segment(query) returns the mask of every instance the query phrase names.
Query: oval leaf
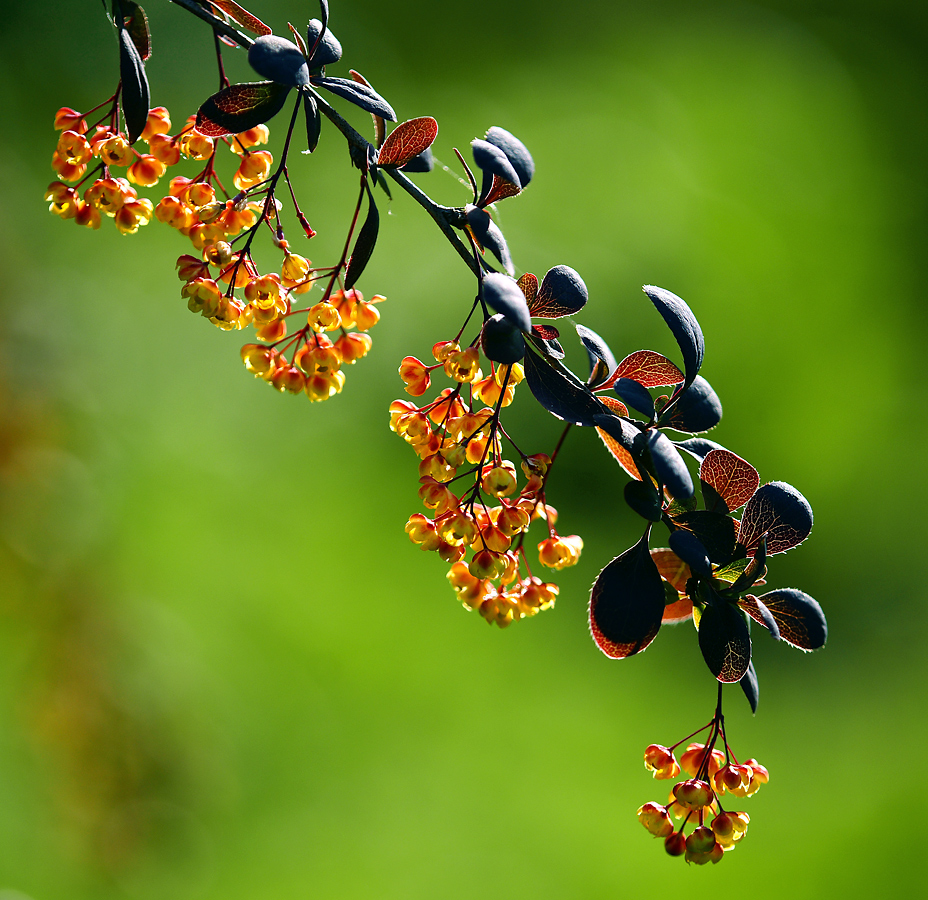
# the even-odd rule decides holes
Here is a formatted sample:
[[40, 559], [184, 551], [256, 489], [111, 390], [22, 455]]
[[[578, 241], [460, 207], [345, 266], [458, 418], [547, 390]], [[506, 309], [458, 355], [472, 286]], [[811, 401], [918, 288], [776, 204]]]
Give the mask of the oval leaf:
[[[755, 468], [745, 460], [730, 451], [723, 449], [714, 449], [707, 454], [700, 465], [699, 476], [703, 484], [703, 492], [707, 509], [718, 509], [725, 512], [734, 511], [747, 502], [756, 491], [759, 485], [759, 476]], [[708, 493], [705, 489], [706, 485], [711, 489]]]
[[635, 480], [626, 483], [623, 490], [625, 502], [631, 509], [643, 518], [652, 522], [659, 522], [662, 517], [662, 498], [655, 488], [652, 482], [646, 483], [639, 480]]
[[655, 473], [662, 484], [674, 498], [685, 499], [693, 496], [694, 488], [691, 476], [682, 457], [672, 442], [658, 430], [650, 430], [647, 435], [647, 446], [653, 462]]
[[539, 282], [536, 276], [531, 273], [525, 273], [518, 279], [517, 283], [525, 296], [527, 304], [531, 308], [538, 291]]
[[594, 639], [603, 653], [612, 658], [623, 658], [639, 652], [647, 647], [659, 631], [665, 606], [664, 583], [648, 550], [649, 528], [640, 541], [611, 562], [603, 569], [593, 585], [589, 607], [590, 628]]
[[692, 617], [693, 609], [691, 600], [686, 596], [686, 586], [691, 574], [689, 567], [671, 550], [667, 548], [658, 548], [650, 550], [651, 554], [661, 576], [677, 593], [679, 599], [672, 603], [665, 605], [662, 620], [664, 624], [674, 624], [688, 620]]
[[422, 173], [431, 172], [434, 167], [434, 156], [431, 149], [428, 148], [401, 167], [404, 172], [415, 173]]
[[559, 265], [550, 269], [544, 277], [534, 299], [529, 306], [533, 317], [546, 318], [558, 318], [577, 313], [588, 302], [588, 291], [584, 282], [576, 271], [566, 265]]
[[528, 150], [524, 144], [507, 131], [494, 125], [487, 132], [485, 136], [486, 141], [499, 149], [504, 153], [518, 177], [518, 184], [520, 188], [526, 187], [533, 177], [535, 170], [534, 162]]
[[312, 76], [311, 83], [315, 86], [324, 88], [374, 115], [378, 115], [391, 122], [396, 122], [396, 115], [388, 102], [367, 85], [341, 78], [318, 76]]
[[283, 85], [294, 87], [308, 85], [310, 78], [309, 69], [305, 58], [297, 46], [290, 41], [275, 35], [264, 35], [256, 39], [248, 51], [248, 60], [253, 69], [265, 78]]
[[[626, 434], [622, 431], [625, 427], [638, 433], [636, 429], [629, 423], [622, 420], [609, 426], [623, 435], [622, 441], [616, 438], [597, 423], [596, 430], [601, 440], [626, 473], [636, 480], [641, 480], [641, 476], [638, 471], [630, 451], [624, 446], [625, 442], [631, 448], [635, 435], [630, 433]], [[614, 413], [614, 416], [603, 415], [603, 422], [608, 423], [614, 418], [627, 416], [628, 411], [620, 401], [607, 397], [600, 397], [600, 402]]]
[[[483, 297], [487, 304], [495, 311], [504, 315], [511, 322], [524, 332], [531, 331], [531, 321], [527, 304], [523, 294], [514, 279], [501, 273], [489, 273], [484, 276], [481, 282]], [[486, 215], [483, 211], [475, 208], [476, 212]]]
[[132, 0], [121, 0], [120, 5], [122, 12], [125, 27], [138, 51], [140, 58], [146, 62], [151, 56], [151, 45], [150, 32], [146, 14], [142, 8]]
[[307, 134], [307, 150], [311, 153], [316, 149], [321, 132], [321, 116], [314, 98], [309, 92], [303, 92], [303, 103], [306, 122]]
[[690, 384], [696, 376], [702, 364], [705, 350], [703, 334], [696, 318], [686, 303], [679, 297], [671, 292], [656, 286], [646, 285], [643, 290], [661, 314], [674, 336], [680, 348], [684, 361], [685, 385]]
[[[600, 368], [605, 369], [607, 375], [612, 373], [616, 367], [615, 358], [607, 343], [597, 333], [586, 327], [578, 324], [575, 329], [588, 354], [591, 368], [591, 378], [599, 363], [603, 364]], [[608, 386], [603, 380], [591, 381], [591, 386], [602, 388]]]
[[438, 132], [438, 125], [435, 119], [428, 117], [420, 117], [401, 123], [390, 133], [379, 152], [378, 166], [403, 166], [430, 146], [434, 141]]
[[[342, 48], [339, 41], [335, 37], [327, 28], [327, 14], [325, 14], [326, 23], [314, 18], [310, 20], [307, 27], [307, 44], [310, 54], [309, 65], [311, 69], [317, 69], [339, 60], [342, 55]], [[320, 34], [324, 35], [320, 41]]]
[[465, 215], [472, 234], [480, 246], [490, 250], [509, 274], [513, 274], [514, 268], [507, 244], [500, 229], [485, 210], [475, 206], [470, 206]]
[[240, 133], [267, 121], [279, 112], [285, 102], [290, 88], [272, 81], [237, 84], [221, 90], [207, 99], [198, 110], [195, 128], [199, 133], [213, 137]]
[[824, 646], [827, 640], [827, 623], [820, 605], [812, 597], [797, 589], [779, 589], [763, 595], [757, 599], [762, 602], [776, 622], [779, 629], [780, 638], [793, 646], [806, 651], [816, 650]]
[[498, 363], [509, 364], [519, 361], [525, 356], [526, 349], [524, 339], [520, 330], [501, 314], [497, 314], [488, 319], [484, 324], [481, 336], [481, 342], [484, 352], [488, 359]]
[[680, 384], [684, 381], [684, 375], [670, 360], [658, 353], [648, 350], [640, 350], [629, 355], [618, 365], [613, 378], [621, 377], [633, 379], [647, 388]]
[[752, 595], [748, 594], [738, 601], [739, 606], [752, 618], [767, 629], [776, 641], [780, 639], [780, 633], [778, 625], [775, 619], [765, 604], [756, 597]]
[[751, 661], [751, 644], [749, 630], [743, 614], [740, 609], [732, 604], [719, 600], [720, 602], [706, 605], [699, 620], [698, 640], [701, 652], [712, 674], [722, 683], [738, 683], [747, 671]]
[[813, 524], [813, 515], [811, 507], [802, 494], [785, 482], [771, 482], [758, 489], [748, 502], [742, 516], [738, 540], [748, 554], [752, 556], [765, 534], [767, 554], [783, 553], [801, 543], [810, 535]]
[[701, 463], [707, 454], [715, 449], [726, 449], [721, 445], [708, 439], [702, 438], [690, 438], [686, 440], [674, 442], [678, 449], [683, 450], [691, 456]]
[[706, 548], [697, 536], [688, 530], [678, 529], [670, 533], [669, 540], [671, 550], [682, 560], [686, 563], [694, 574], [703, 578], [710, 578], [712, 573], [711, 564]]
[[710, 430], [718, 424], [722, 416], [722, 407], [721, 402], [711, 385], [701, 376], [697, 375], [689, 386], [674, 398], [668, 406], [666, 414], [661, 415], [661, 425], [678, 431], [695, 434]]
[[734, 520], [723, 513], [705, 510], [691, 510], [673, 516], [674, 523], [693, 533], [698, 537], [712, 562], [722, 565], [727, 564], [731, 559], [735, 549], [736, 539], [736, 525]]
[[619, 378], [614, 381], [613, 390], [627, 406], [644, 414], [650, 422], [655, 416], [654, 402], [650, 393], [636, 381], [625, 378]]

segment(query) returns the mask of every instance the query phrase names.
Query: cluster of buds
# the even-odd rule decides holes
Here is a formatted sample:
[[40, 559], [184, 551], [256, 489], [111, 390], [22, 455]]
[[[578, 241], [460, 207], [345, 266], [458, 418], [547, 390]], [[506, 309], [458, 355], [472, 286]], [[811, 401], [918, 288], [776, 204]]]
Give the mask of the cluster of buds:
[[[727, 851], [731, 850], [745, 837], [750, 819], [746, 812], [723, 809], [719, 798], [726, 794], [741, 798], [752, 796], [769, 777], [767, 770], [753, 758], [739, 765], [730, 754], [700, 743], [690, 743], [678, 763], [671, 748], [653, 744], [647, 747], [644, 754], [645, 767], [658, 779], [674, 779], [682, 772], [690, 777], [673, 786], [666, 805], [651, 801], [639, 808], [637, 815], [640, 822], [652, 835], [663, 839], [667, 853], [673, 856], [684, 856], [686, 861], [698, 864], [717, 863]], [[693, 824], [693, 830], [687, 835], [684, 829]], [[677, 827], [673, 820], [683, 820]]]
[[[501, 628], [554, 605], [559, 588], [531, 574], [524, 547], [524, 537], [533, 520], [543, 519], [550, 535], [538, 545], [541, 564], [559, 569], [577, 562], [583, 542], [577, 535], [561, 537], [554, 528], [558, 512], [545, 502], [544, 489], [551, 458], [544, 453], [523, 457], [520, 467], [526, 480], [520, 490], [515, 464], [502, 456], [498, 410], [512, 402], [516, 387], [525, 377], [520, 364], [497, 366], [484, 378], [476, 347], [461, 348], [456, 341], [443, 341], [432, 347], [436, 364], [428, 367], [412, 356], [404, 359], [399, 371], [409, 393], [418, 397], [430, 387], [432, 370], [441, 369], [456, 385], [443, 390], [436, 399], [420, 407], [409, 401], [395, 400], [390, 408], [392, 430], [404, 438], [419, 456], [419, 496], [434, 517], [415, 512], [406, 523], [406, 534], [425, 551], [435, 551], [450, 567], [447, 577], [462, 604]], [[450, 489], [452, 481], [473, 476], [460, 497]]]

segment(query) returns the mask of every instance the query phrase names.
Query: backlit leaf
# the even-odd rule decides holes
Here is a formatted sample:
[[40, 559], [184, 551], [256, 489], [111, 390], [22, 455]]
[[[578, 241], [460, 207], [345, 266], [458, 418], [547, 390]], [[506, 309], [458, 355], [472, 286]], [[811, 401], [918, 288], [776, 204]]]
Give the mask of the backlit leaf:
[[759, 486], [759, 476], [755, 468], [745, 460], [728, 450], [717, 449], [709, 452], [700, 465], [699, 476], [704, 484], [709, 486], [714, 493], [713, 502], [708, 497], [704, 497], [707, 509], [718, 509], [729, 512], [736, 510], [751, 498]]
[[[641, 477], [630, 452], [622, 443], [597, 424], [596, 430], [603, 443], [627, 474], [638, 481]], [[616, 417], [623, 417], [628, 415], [628, 409], [619, 401], [610, 397], [600, 397], [600, 402], [614, 413]], [[629, 433], [625, 439], [630, 447], [638, 430], [627, 423], [621, 422], [614, 425], [613, 429], [626, 427], [636, 434]], [[606, 416], [603, 421], [607, 421], [610, 417]]]
[[760, 487], [747, 503], [741, 519], [739, 542], [749, 555], [753, 554], [762, 537], [766, 534], [767, 553], [771, 554], [782, 553], [800, 544], [808, 537], [813, 525], [812, 509], [802, 494], [790, 485], [783, 482], [771, 482]]
[[738, 607], [720, 600], [716, 603], [708, 604], [703, 610], [699, 621], [698, 638], [700, 649], [711, 672], [722, 683], [738, 683], [747, 671], [751, 661], [751, 644], [749, 631], [744, 615]]
[[436, 120], [430, 117], [420, 117], [399, 124], [388, 136], [380, 150], [378, 161], [379, 166], [403, 166], [431, 145], [437, 136], [438, 126]]
[[379, 231], [379, 214], [369, 187], [367, 191], [369, 203], [367, 216], [361, 228], [345, 273], [345, 288], [349, 289], [354, 286], [369, 261], [374, 249]]
[[525, 296], [527, 304], [531, 308], [537, 293], [539, 285], [537, 277], [531, 273], [525, 273], [518, 279], [517, 283]]
[[589, 607], [590, 628], [594, 639], [603, 653], [612, 658], [623, 658], [644, 650], [655, 637], [661, 625], [665, 604], [664, 583], [648, 550], [650, 527], [639, 542], [609, 563], [601, 572], [593, 585]]
[[780, 640], [780, 633], [778, 625], [775, 618], [763, 602], [751, 594], [747, 594], [738, 601], [740, 607], [757, 622], [765, 627], [776, 640]]
[[687, 582], [692, 574], [688, 565], [669, 548], [655, 548], [650, 551], [652, 557], [662, 578], [667, 581], [681, 594], [685, 594]]
[[474, 160], [483, 173], [483, 179], [480, 197], [476, 200], [478, 206], [485, 206], [492, 190], [494, 176], [513, 186], [517, 192], [521, 185], [517, 174], [505, 153], [500, 149], [487, 141], [476, 139], [471, 142]]
[[636, 381], [647, 388], [680, 384], [685, 380], [683, 374], [670, 360], [658, 353], [648, 350], [640, 350], [629, 355], [619, 363], [612, 378], [625, 377]]
[[272, 29], [248, 11], [244, 9], [232, 0], [210, 0], [211, 4], [221, 9], [239, 24], [256, 35], [268, 35], [272, 33]]
[[705, 438], [696, 437], [674, 442], [678, 449], [683, 450], [691, 456], [701, 463], [707, 454], [715, 449], [725, 449], [722, 445]]
[[204, 102], [197, 113], [196, 130], [202, 134], [215, 137], [230, 133], [237, 134], [268, 121], [282, 108], [290, 89], [284, 85], [270, 81], [232, 85], [219, 91]]
[[532, 324], [532, 332], [543, 340], [548, 341], [557, 340], [560, 335], [558, 329], [553, 326], [541, 324]]
[[686, 303], [679, 297], [671, 292], [656, 286], [646, 285], [643, 290], [661, 314], [674, 336], [680, 348], [684, 362], [685, 385], [690, 384], [697, 374], [702, 364], [705, 350], [703, 334], [696, 318]]
[[132, 0], [121, 0], [120, 4], [126, 28], [142, 60], [147, 61], [151, 55], [151, 45], [150, 32], [146, 14], [142, 8]]
[[780, 589], [762, 595], [758, 598], [766, 607], [778, 625], [781, 639], [800, 649], [808, 651], [819, 649], [825, 645], [827, 638], [827, 623], [820, 605], [812, 597], [797, 589]]
[[557, 318], [574, 314], [584, 307], [588, 299], [588, 291], [584, 282], [576, 271], [566, 265], [559, 265], [552, 268], [546, 273], [530, 306], [531, 316], [541, 318]]

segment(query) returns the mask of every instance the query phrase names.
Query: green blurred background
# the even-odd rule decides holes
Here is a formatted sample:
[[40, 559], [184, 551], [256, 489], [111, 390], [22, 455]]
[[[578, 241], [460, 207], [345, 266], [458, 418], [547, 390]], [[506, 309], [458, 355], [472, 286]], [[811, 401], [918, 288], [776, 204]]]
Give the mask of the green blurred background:
[[[57, 107], [90, 108], [113, 91], [115, 42], [96, 1], [15, 5], [0, 35], [0, 178], [6, 211], [0, 219], [0, 579], [0, 898], [4, 900], [326, 898], [616, 898], [673, 884], [774, 897], [863, 896], [923, 889], [918, 797], [909, 788], [926, 734], [923, 486], [926, 196], [928, 7], [913, 0], [604, 3], [482, 0], [441, 10], [431, 1], [336, 0], [330, 21], [346, 52], [330, 75], [360, 69], [405, 118], [433, 114], [442, 127], [434, 151], [444, 163], [492, 124], [512, 130], [535, 154], [537, 181], [499, 211], [518, 269], [540, 273], [561, 262], [581, 272], [592, 298], [582, 317], [622, 354], [643, 347], [678, 352], [639, 285], [655, 282], [687, 298], [708, 336], [705, 368], [727, 412], [714, 437], [755, 463], [765, 480], [789, 480], [813, 503], [817, 527], [804, 547], [773, 562], [771, 584], [801, 587], [823, 602], [831, 626], [829, 648], [808, 657], [756, 637], [761, 702], [756, 718], [732, 690], [728, 731], [736, 752], [767, 764], [772, 782], [747, 804], [753, 820], [747, 840], [719, 866], [687, 870], [642, 831], [634, 810], [663, 793], [640, 765], [645, 744], [674, 741], [709, 718], [715, 692], [688, 625], [664, 630], [648, 654], [620, 663], [601, 656], [586, 631], [587, 590], [599, 568], [632, 541], [641, 527], [621, 502], [622, 477], [592, 433], [572, 433], [549, 487], [563, 530], [585, 536], [582, 563], [555, 578], [562, 588], [556, 609], [500, 633], [456, 604], [440, 561], [410, 545], [402, 527], [417, 505], [415, 457], [386, 427], [388, 402], [401, 394], [397, 361], [453, 334], [474, 291], [468, 274], [418, 207], [397, 195], [361, 289], [387, 295], [370, 357], [349, 370], [345, 392], [325, 405], [275, 394], [241, 370], [238, 339], [187, 312], [171, 267], [187, 243], [156, 222], [134, 237], [74, 228], [44, 210]], [[156, 51], [148, 69], [154, 96], [180, 123], [216, 85], [206, 28], [162, 0], [147, 0]], [[317, 236], [305, 252], [323, 263], [337, 254], [356, 184], [336, 135], [326, 129], [318, 154], [292, 163]], [[560, 430], [523, 393], [513, 409], [514, 430], [531, 449], [549, 449]], [[253, 0], [252, 9], [279, 32], [317, 12], [303, 3]], [[439, 202], [462, 204], [467, 193], [440, 169], [423, 182]], [[234, 60], [232, 78], [249, 80], [244, 59]]]

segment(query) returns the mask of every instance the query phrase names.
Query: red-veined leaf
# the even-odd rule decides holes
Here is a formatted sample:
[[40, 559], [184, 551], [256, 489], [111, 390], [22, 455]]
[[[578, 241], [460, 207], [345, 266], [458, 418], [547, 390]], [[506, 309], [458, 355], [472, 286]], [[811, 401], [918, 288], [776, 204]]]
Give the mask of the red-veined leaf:
[[778, 625], [781, 639], [800, 649], [808, 651], [818, 649], [825, 645], [827, 638], [827, 623], [820, 605], [811, 597], [800, 590], [787, 588], [776, 590], [762, 595], [757, 599], [764, 604]]
[[546, 273], [530, 306], [532, 317], [549, 318], [558, 318], [573, 314], [581, 310], [588, 300], [588, 291], [580, 275], [569, 266], [559, 265], [552, 268]]
[[[709, 452], [700, 465], [699, 478], [715, 492], [715, 497], [704, 497], [707, 509], [712, 510], [718, 506], [719, 500], [727, 512], [732, 512], [746, 503], [755, 493], [759, 485], [759, 475], [752, 465], [727, 449], [717, 449]], [[708, 493], [704, 486], [703, 493]]]
[[649, 551], [662, 578], [680, 595], [680, 599], [672, 603], [666, 603], [661, 621], [665, 624], [674, 624], [691, 619], [693, 607], [691, 600], [686, 596], [686, 584], [691, 575], [689, 567], [671, 550], [667, 548], [656, 548]]
[[409, 120], [398, 125], [387, 137], [379, 153], [378, 166], [402, 166], [433, 144], [438, 132], [438, 125], [435, 119], [426, 116]]
[[705, 606], [699, 621], [698, 642], [705, 661], [713, 675], [722, 683], [734, 683], [740, 681], [747, 671], [751, 661], [751, 642], [745, 615], [738, 607], [726, 601]]
[[150, 32], [146, 14], [142, 8], [132, 0], [121, 0], [121, 6], [125, 27], [137, 49], [142, 60], [147, 61], [151, 55], [151, 45]]
[[640, 350], [631, 354], [621, 361], [609, 382], [600, 387], [604, 388], [611, 387], [617, 378], [622, 377], [628, 378], [636, 381], [648, 388], [680, 384], [684, 381], [684, 376], [677, 366], [661, 354], [648, 350]]
[[532, 331], [541, 338], [545, 340], [555, 340], [559, 338], [559, 331], [556, 327], [540, 324], [533, 324]]
[[240, 6], [232, 0], [208, 0], [212, 5], [219, 8], [244, 28], [258, 35], [268, 35], [272, 33], [272, 29], [251, 13]]
[[214, 137], [230, 133], [240, 133], [267, 121], [280, 111], [289, 91], [289, 87], [271, 81], [233, 85], [218, 92], [204, 102], [197, 114], [196, 130], [202, 134]]
[[812, 509], [802, 494], [790, 485], [783, 482], [771, 482], [758, 489], [747, 503], [741, 521], [738, 540], [749, 555], [753, 555], [765, 535], [767, 554], [782, 553], [801, 543], [808, 537], [813, 525]]
[[518, 279], [517, 283], [525, 296], [526, 301], [530, 308], [538, 292], [538, 279], [533, 273], [525, 273]]
[[[637, 480], [642, 480], [632, 456], [620, 443], [603, 429], [597, 426], [596, 431], [606, 447], [629, 476]], [[628, 410], [622, 402], [609, 396], [599, 396], [600, 402], [618, 416], [628, 416]]]

